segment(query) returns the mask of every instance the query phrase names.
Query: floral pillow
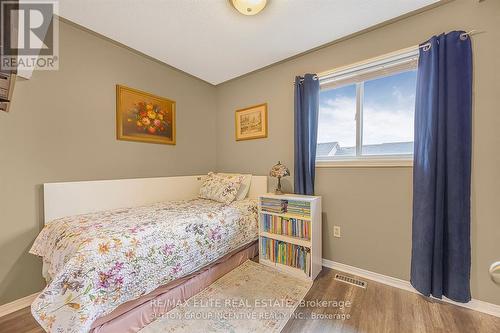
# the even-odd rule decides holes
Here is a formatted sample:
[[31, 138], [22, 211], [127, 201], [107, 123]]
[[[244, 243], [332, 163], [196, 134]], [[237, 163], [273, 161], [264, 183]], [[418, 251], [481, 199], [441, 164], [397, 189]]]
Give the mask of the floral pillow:
[[207, 177], [204, 181], [201, 187], [199, 195], [200, 198], [214, 200], [222, 203], [229, 204], [234, 201], [242, 184], [244, 177], [242, 176], [223, 176], [210, 172]]
[[252, 174], [241, 174], [221, 173], [217, 173], [218, 176], [229, 177], [235, 177], [239, 176], [243, 177], [242, 183], [240, 187], [236, 196], [235, 200], [241, 200], [245, 199], [249, 191], [251, 183], [252, 178]]

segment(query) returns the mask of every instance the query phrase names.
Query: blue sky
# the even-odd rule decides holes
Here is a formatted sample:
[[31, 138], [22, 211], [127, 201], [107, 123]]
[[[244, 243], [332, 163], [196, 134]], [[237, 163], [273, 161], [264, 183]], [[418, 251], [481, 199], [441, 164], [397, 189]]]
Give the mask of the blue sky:
[[[413, 126], [416, 80], [416, 71], [409, 71], [364, 82], [364, 99], [363, 144], [413, 141]], [[350, 85], [334, 89], [322, 91], [320, 97], [320, 110], [318, 134], [318, 142], [338, 141], [342, 147], [354, 146], [356, 141], [355, 133], [356, 123], [355, 119], [356, 105], [356, 85]]]

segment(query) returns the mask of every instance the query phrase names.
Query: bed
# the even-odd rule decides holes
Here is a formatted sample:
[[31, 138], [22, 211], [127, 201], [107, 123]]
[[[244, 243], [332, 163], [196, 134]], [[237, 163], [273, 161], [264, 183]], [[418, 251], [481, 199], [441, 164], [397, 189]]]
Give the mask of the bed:
[[[195, 198], [203, 176], [91, 182], [45, 184], [44, 191], [46, 225], [34, 243], [31, 253], [42, 257], [47, 286], [32, 304], [32, 314], [47, 331], [76, 332], [135, 332], [174, 306], [172, 300], [181, 301], [193, 295], [221, 276], [257, 253], [255, 242], [258, 233], [256, 197], [267, 191], [267, 178], [253, 176], [248, 197], [228, 205], [210, 200]], [[135, 190], [140, 188], [142, 195], [134, 200]]]

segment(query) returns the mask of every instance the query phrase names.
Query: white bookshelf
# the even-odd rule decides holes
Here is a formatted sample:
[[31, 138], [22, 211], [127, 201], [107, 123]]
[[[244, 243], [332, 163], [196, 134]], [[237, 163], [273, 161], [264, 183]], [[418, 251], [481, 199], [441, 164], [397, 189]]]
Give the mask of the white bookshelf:
[[[321, 196], [310, 196], [290, 194], [283, 195], [269, 194], [259, 196], [259, 262], [268, 266], [270, 266], [292, 275], [303, 278], [314, 280], [320, 272], [322, 268], [322, 237], [321, 200]], [[303, 269], [272, 261], [265, 256], [262, 245], [264, 237], [270, 239], [302, 247], [310, 251], [310, 268], [308, 275]], [[292, 219], [291, 224], [296, 223], [297, 220], [307, 221], [309, 225], [308, 237], [298, 237], [287, 235], [283, 232], [265, 230], [265, 222], [266, 216], [271, 219], [275, 218], [278, 222], [282, 219]], [[285, 212], [274, 212], [266, 211], [262, 204], [263, 199], [272, 199], [295, 203], [302, 207], [309, 207], [309, 209], [302, 210], [302, 213], [283, 211]]]

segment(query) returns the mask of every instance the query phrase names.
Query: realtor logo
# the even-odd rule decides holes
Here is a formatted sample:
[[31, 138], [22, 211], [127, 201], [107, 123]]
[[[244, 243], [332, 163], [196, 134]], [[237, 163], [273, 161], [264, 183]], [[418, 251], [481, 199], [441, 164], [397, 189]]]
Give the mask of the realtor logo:
[[2, 47], [0, 67], [1, 70], [16, 70], [21, 71], [26, 70], [30, 71], [35, 69], [42, 70], [58, 70], [58, 20], [54, 18], [58, 13], [58, 3], [55, 1], [22, 1], [1, 1], [1, 43]]

